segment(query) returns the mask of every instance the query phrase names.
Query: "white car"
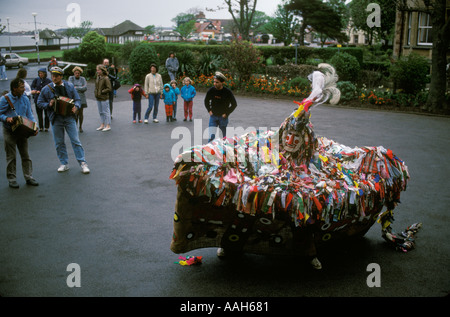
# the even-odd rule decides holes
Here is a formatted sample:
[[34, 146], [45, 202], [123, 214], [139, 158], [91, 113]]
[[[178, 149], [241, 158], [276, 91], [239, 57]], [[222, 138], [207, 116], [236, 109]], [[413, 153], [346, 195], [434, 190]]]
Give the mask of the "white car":
[[15, 53], [7, 53], [5, 54], [1, 54], [5, 57], [6, 61], [6, 65], [5, 63], [6, 68], [17, 67], [22, 68], [23, 66], [28, 64], [29, 62], [28, 58], [26, 58], [22, 57]]

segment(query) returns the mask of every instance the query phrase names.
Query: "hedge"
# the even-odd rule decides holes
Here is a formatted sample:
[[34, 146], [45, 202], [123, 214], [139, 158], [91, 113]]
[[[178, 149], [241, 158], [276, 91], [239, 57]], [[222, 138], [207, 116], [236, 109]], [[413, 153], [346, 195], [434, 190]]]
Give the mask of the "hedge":
[[[203, 45], [178, 42], [154, 42], [149, 43], [156, 51], [159, 55], [161, 61], [165, 61], [171, 51], [177, 53], [188, 50], [202, 54], [208, 53], [218, 55], [222, 55], [224, 50], [228, 49], [229, 45], [222, 44], [222, 45]], [[363, 65], [363, 49], [356, 47], [345, 47], [339, 48], [335, 47], [319, 48], [315, 48], [304, 46], [299, 46], [297, 49], [297, 60], [298, 64], [305, 63], [308, 58], [317, 58], [326, 61], [332, 58], [338, 51], [345, 52], [356, 57], [361, 66]], [[293, 62], [295, 55], [295, 47], [291, 46], [257, 46], [263, 56], [264, 60], [271, 58], [274, 64], [284, 65], [284, 64]], [[119, 50], [121, 46], [117, 45], [112, 46], [108, 44], [108, 51], [111, 51], [115, 49]]]

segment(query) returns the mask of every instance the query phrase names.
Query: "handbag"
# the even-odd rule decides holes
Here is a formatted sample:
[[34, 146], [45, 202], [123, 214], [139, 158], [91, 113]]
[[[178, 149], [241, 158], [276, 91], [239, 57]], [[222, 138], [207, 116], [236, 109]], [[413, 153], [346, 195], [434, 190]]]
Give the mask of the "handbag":
[[12, 124], [11, 129], [14, 135], [27, 138], [31, 136], [35, 136], [37, 134], [38, 128], [36, 122], [32, 121], [25, 117], [17, 115], [15, 108], [10, 100], [8, 96], [4, 96], [12, 109], [15, 112], [16, 116], [12, 118], [14, 119], [14, 123]]
[[121, 84], [119, 80], [117, 79], [115, 79], [113, 83], [113, 89], [116, 90], [120, 88], [121, 86]]

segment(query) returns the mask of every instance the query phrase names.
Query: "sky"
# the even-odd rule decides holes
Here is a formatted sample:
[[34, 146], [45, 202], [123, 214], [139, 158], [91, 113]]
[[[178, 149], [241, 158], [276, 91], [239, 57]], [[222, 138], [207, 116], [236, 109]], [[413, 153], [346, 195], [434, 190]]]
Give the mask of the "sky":
[[[209, 13], [205, 8], [215, 9], [219, 6], [225, 6], [223, 0], [123, 0], [77, 0], [67, 1], [63, 0], [51, 1], [23, 0], [13, 1], [2, 0], [0, 15], [0, 24], [7, 26], [7, 16], [9, 20], [9, 27], [11, 32], [35, 30], [33, 13], [37, 13], [36, 18], [37, 29], [55, 29], [71, 27], [78, 22], [87, 21], [93, 22], [93, 27], [112, 27], [126, 20], [130, 20], [140, 26], [154, 25], [158, 27], [170, 27], [174, 24], [171, 20], [180, 13], [185, 13], [194, 8], [204, 12], [207, 18], [215, 19], [232, 19], [230, 13], [224, 9]], [[265, 12], [269, 16], [273, 16], [278, 4], [282, 4], [282, 0], [257, 0], [256, 10]]]

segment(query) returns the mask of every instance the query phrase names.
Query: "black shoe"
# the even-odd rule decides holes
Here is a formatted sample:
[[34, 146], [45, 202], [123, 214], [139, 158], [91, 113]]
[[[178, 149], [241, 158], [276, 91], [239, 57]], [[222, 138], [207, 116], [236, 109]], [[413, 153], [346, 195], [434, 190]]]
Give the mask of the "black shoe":
[[33, 186], [37, 186], [40, 184], [34, 179], [28, 179], [27, 181], [26, 179], [26, 184], [29, 185]]
[[10, 181], [9, 183], [9, 187], [14, 188], [19, 188], [19, 184], [15, 181]]
[[187, 121], [186, 117], [183, 121]]
[[192, 119], [189, 119], [190, 122], [192, 122]]
[[177, 121], [177, 119], [172, 117], [172, 121]]

